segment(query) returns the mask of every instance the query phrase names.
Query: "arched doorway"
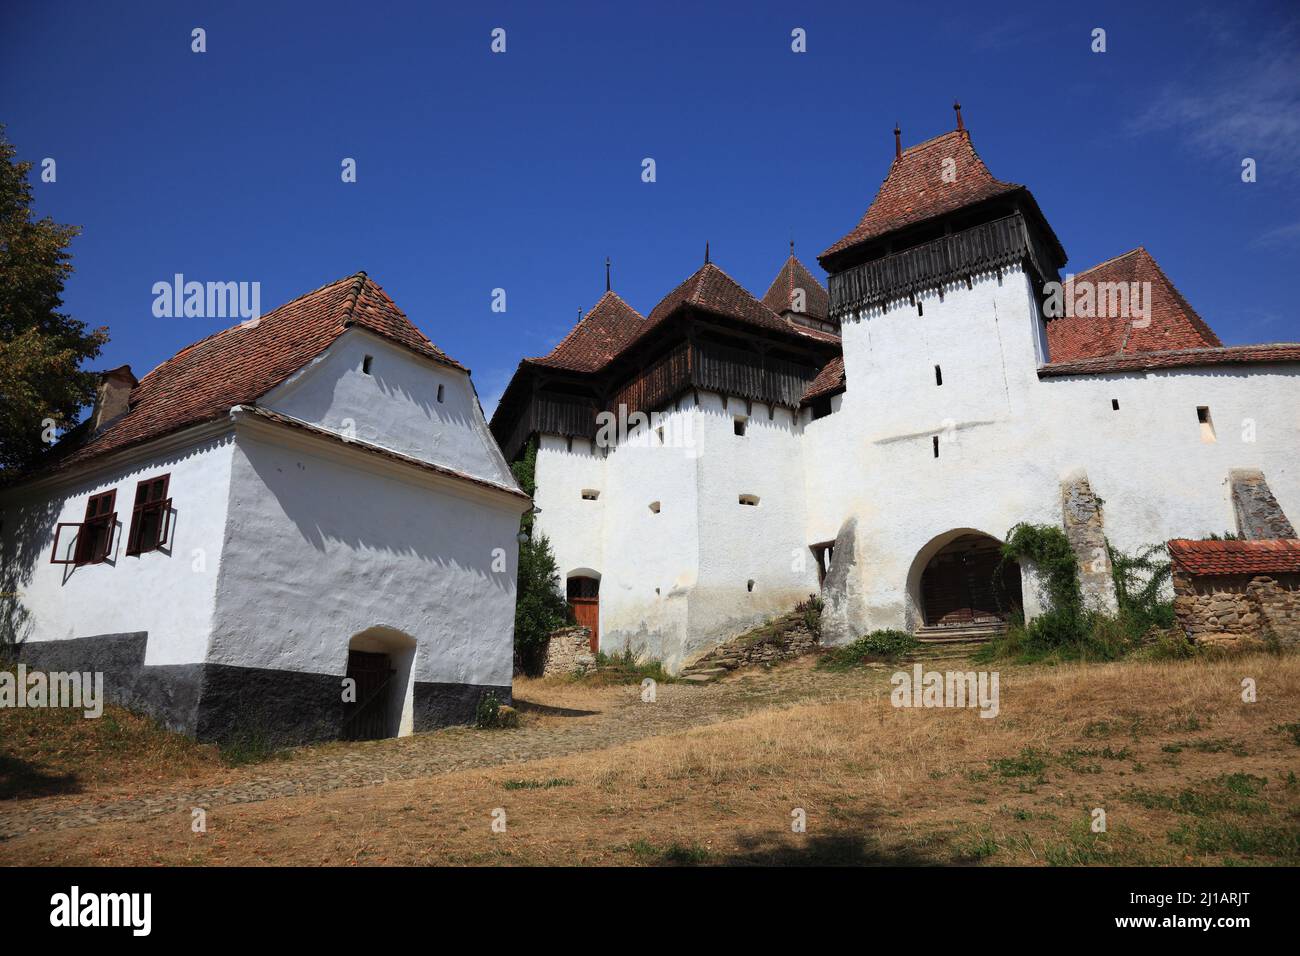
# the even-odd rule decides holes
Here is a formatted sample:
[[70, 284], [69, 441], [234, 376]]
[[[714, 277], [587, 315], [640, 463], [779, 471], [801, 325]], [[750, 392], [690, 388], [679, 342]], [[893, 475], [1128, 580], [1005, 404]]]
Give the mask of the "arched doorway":
[[920, 574], [918, 603], [923, 625], [929, 628], [957, 628], [1003, 623], [1016, 608], [1023, 607], [1020, 567], [1015, 561], [1002, 562], [1000, 540], [978, 532], [964, 532], [939, 545], [926, 562]]
[[340, 736], [348, 740], [367, 740], [409, 735], [413, 729], [413, 668], [416, 646], [415, 640], [402, 632], [387, 627], [374, 627], [353, 636], [349, 641], [346, 677], [353, 681], [351, 700], [345, 699], [343, 723]]
[[590, 629], [590, 649], [594, 654], [599, 648], [599, 591], [600, 577], [598, 573], [589, 569], [582, 569], [569, 573], [566, 584], [566, 595], [576, 623]]

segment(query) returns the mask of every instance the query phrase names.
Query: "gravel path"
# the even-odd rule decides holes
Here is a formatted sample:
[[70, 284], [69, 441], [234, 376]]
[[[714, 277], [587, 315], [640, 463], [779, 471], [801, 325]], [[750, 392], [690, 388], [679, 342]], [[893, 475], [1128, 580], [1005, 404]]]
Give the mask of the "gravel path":
[[[759, 710], [814, 700], [859, 696], [880, 688], [887, 678], [882, 670], [829, 673], [798, 664], [741, 674], [723, 682], [700, 686], [678, 684], [660, 685], [655, 704], [640, 702], [638, 686], [611, 688], [600, 711], [591, 714], [528, 719], [519, 729], [488, 731], [459, 727], [387, 741], [330, 744], [296, 750], [291, 757], [232, 771], [219, 786], [170, 785], [121, 799], [105, 793], [0, 802], [0, 842], [25, 833], [119, 821], [142, 820], [161, 814], [339, 790], [379, 785], [392, 780], [409, 779], [609, 748], [648, 737], [670, 734], [738, 717]], [[540, 700], [519, 702], [522, 711], [548, 703], [542, 690]]]

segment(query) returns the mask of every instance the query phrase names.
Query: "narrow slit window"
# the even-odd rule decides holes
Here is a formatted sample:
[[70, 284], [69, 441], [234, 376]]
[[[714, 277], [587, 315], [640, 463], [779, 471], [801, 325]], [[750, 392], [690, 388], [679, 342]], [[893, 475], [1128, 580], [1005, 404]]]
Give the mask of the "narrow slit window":
[[918, 300], [916, 304], [917, 308], [918, 316], [919, 317], [923, 316], [924, 312], [923, 311], [923, 306], [922, 302]]
[[659, 514], [661, 510], [661, 501], [652, 501], [649, 506], [649, 510], [654, 514]]
[[444, 400], [444, 385], [440, 383], [437, 387], [436, 400], [441, 404]]
[[939, 456], [939, 436], [933, 436], [932, 441], [933, 457], [937, 459]]
[[1112, 399], [1111, 406], [1113, 410], [1118, 411], [1120, 406], [1118, 399]]
[[1213, 443], [1217, 441], [1210, 412], [1208, 406], [1197, 406], [1197, 415], [1200, 428], [1200, 433], [1201, 441], [1205, 443]]
[[581, 493], [581, 499], [589, 501], [596, 501], [599, 497], [599, 491], [594, 489], [583, 489]]
[[943, 381], [941, 367], [936, 364], [934, 370], [936, 386], [943, 386]]
[[372, 374], [373, 357], [370, 355], [366, 355], [363, 357], [362, 370], [363, 374], [370, 375]]
[[757, 506], [759, 503], [759, 498], [757, 495], [747, 494], [740, 494], [738, 500], [740, 505], [751, 506]]
[[734, 435], [742, 437], [746, 434], [747, 422], [747, 418], [739, 416], [734, 418], [733, 425]]
[[658, 445], [663, 446], [665, 443], [665, 431], [663, 427], [659, 427], [656, 431]]
[[755, 586], [755, 580], [750, 578], [747, 582], [747, 592], [753, 593]]

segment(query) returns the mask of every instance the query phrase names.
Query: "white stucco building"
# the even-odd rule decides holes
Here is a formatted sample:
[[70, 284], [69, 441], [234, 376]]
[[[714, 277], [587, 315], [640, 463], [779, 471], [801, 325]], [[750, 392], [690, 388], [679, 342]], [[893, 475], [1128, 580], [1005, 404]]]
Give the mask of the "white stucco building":
[[36, 668], [104, 671], [109, 699], [136, 706], [203, 740], [253, 733], [281, 741], [390, 736], [473, 718], [479, 698], [489, 691], [509, 701], [519, 517], [529, 506], [487, 429], [468, 370], [436, 348], [363, 272], [307, 294], [261, 317], [191, 345], [137, 382], [126, 367], [105, 374], [93, 416], [61, 439], [47, 468], [3, 492], [4, 620], [21, 658]]
[[[602, 650], [633, 649], [677, 668], [701, 652], [820, 589], [827, 603], [823, 639], [838, 644], [878, 628], [906, 628], [934, 637], [998, 626], [1015, 605], [1032, 617], [1039, 605], [1031, 568], [994, 578], [997, 545], [1019, 521], [1062, 525], [1080, 556], [1086, 593], [1103, 606], [1114, 602], [1105, 542], [1128, 551], [1174, 538], [1243, 531], [1261, 514], [1287, 528], [1284, 514], [1300, 515], [1300, 344], [1225, 347], [1142, 248], [1060, 282], [1067, 255], [1027, 188], [995, 179], [975, 152], [958, 114], [958, 129], [897, 153], [883, 185], [859, 224], [818, 258], [829, 275], [829, 293], [792, 254], [760, 302], [708, 261], [644, 317], [609, 291], [549, 355], [522, 361], [491, 423], [508, 459], [537, 443], [537, 528], [550, 538], [579, 620], [593, 624]], [[625, 436], [601, 430], [610, 413], [633, 425]]]

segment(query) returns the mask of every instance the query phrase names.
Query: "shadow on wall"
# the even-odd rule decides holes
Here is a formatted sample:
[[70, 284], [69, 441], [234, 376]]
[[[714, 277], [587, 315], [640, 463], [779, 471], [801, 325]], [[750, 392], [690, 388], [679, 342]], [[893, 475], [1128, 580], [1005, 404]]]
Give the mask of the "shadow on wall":
[[31, 611], [22, 603], [22, 590], [30, 584], [35, 569], [41, 560], [49, 560], [49, 555], [45, 551], [60, 513], [61, 501], [47, 501], [13, 506], [3, 513], [3, 531], [0, 535], [0, 642], [0, 658], [15, 657], [14, 648], [29, 637], [35, 625]]
[[[336, 468], [318, 459], [270, 450], [270, 446], [249, 442], [244, 451], [254, 471], [303, 538], [317, 551], [325, 553], [327, 540], [337, 542], [356, 552], [385, 552], [400, 557], [417, 559], [441, 568], [470, 571], [501, 589], [512, 589], [514, 582], [513, 562], [506, 571], [494, 570], [494, 548], [505, 548], [508, 555], [514, 538], [503, 531], [501, 541], [488, 540], [480, 517], [485, 507], [441, 493], [436, 496], [447, 505], [436, 512], [429, 507], [430, 495], [404, 483], [375, 476], [373, 480], [386, 482], [394, 493], [379, 495], [354, 494], [342, 485], [321, 480]], [[274, 530], [268, 529], [247, 539], [274, 543]], [[513, 518], [502, 518], [502, 528], [513, 528]]]

